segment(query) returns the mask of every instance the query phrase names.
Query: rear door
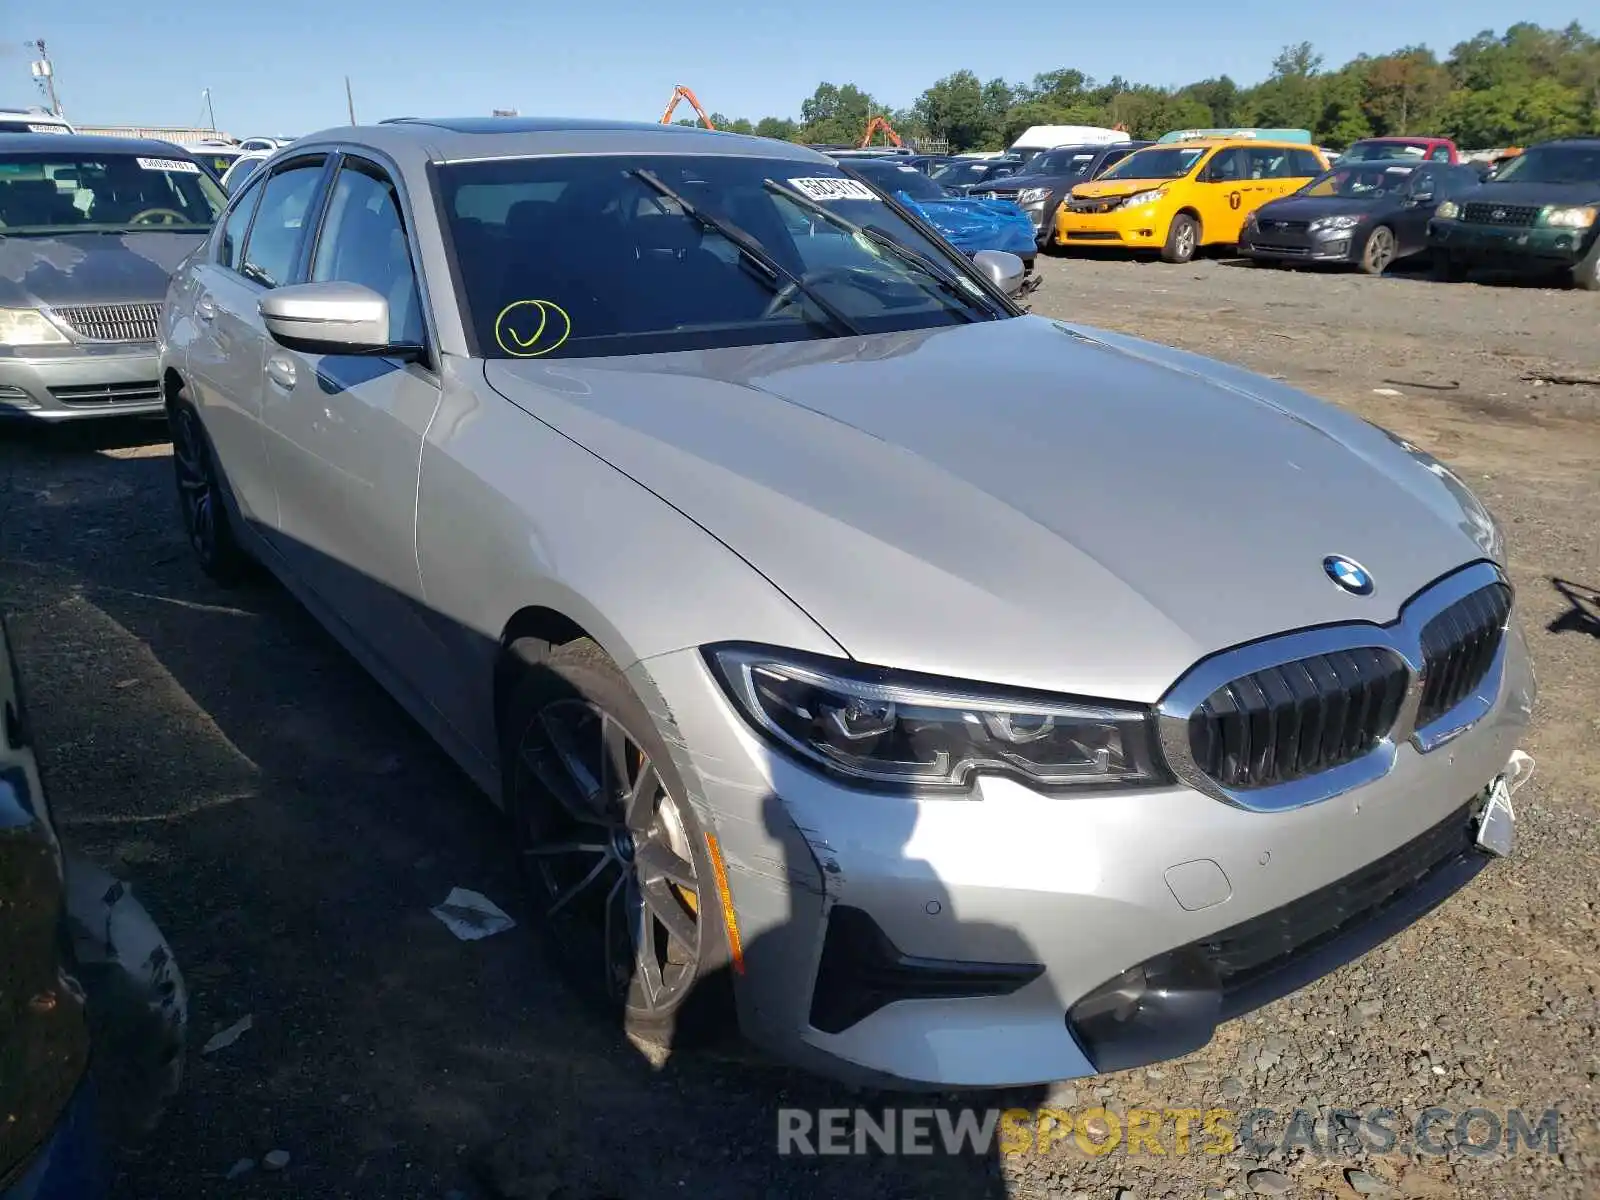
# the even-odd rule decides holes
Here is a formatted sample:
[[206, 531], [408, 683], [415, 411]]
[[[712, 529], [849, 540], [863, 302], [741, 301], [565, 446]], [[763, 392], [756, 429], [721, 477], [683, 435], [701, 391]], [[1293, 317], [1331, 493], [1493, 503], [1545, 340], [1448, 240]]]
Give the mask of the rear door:
[[421, 595], [414, 536], [419, 463], [423, 438], [442, 395], [409, 239], [405, 201], [387, 168], [366, 158], [344, 153], [339, 159], [307, 264], [307, 281], [356, 283], [373, 289], [389, 301], [391, 341], [423, 347], [422, 361], [370, 355], [320, 355], [269, 342], [266, 352], [263, 421], [279, 493], [279, 536], [284, 554], [293, 558], [296, 571], [359, 639], [404, 677], [431, 660], [423, 645], [431, 637], [416, 619]]

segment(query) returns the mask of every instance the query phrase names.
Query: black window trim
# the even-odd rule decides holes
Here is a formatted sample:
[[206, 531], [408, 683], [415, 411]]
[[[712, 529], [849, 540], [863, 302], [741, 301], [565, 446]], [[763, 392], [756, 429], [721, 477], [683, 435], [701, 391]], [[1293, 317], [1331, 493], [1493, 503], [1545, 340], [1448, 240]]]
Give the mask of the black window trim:
[[[253, 177], [246, 185], [246, 192], [260, 180], [262, 199], [266, 189], [275, 178], [289, 171], [305, 166], [321, 157], [321, 174], [313, 186], [315, 190], [306, 210], [307, 217], [320, 210], [328, 181], [328, 171], [333, 155], [328, 151], [309, 148], [306, 152], [274, 165], [272, 170]], [[273, 286], [283, 286], [303, 281], [305, 257], [306, 225], [303, 221], [301, 233], [291, 264], [288, 278]], [[256, 211], [252, 214], [240, 258], [242, 269], [259, 212], [259, 200]], [[240, 270], [233, 272], [264, 290], [271, 290], [270, 286]]]
[[236, 212], [247, 203], [252, 206], [241, 237], [239, 247], [239, 257], [242, 263], [244, 248], [254, 224], [266, 176], [250, 179], [239, 192], [230, 197], [215, 225], [216, 233], [211, 255], [213, 264], [233, 275], [253, 283], [234, 266], [223, 259], [227, 241], [227, 223]]
[[423, 320], [424, 343], [421, 358], [412, 364], [424, 372], [434, 381], [438, 381], [437, 357], [438, 337], [413, 217], [413, 211], [402, 171], [386, 156], [367, 146], [340, 144], [329, 151], [331, 168], [324, 181], [324, 192], [317, 208], [316, 223], [309, 241], [303, 272], [308, 279], [320, 247], [339, 174], [350, 163], [350, 169], [370, 176], [393, 187], [399, 207], [399, 217], [406, 240], [411, 269]]

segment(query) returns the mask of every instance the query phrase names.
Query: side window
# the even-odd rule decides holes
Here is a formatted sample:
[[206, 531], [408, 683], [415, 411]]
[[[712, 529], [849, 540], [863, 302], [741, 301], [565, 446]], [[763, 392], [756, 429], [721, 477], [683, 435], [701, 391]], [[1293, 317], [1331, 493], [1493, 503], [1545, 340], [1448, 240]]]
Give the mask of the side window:
[[1096, 177], [1124, 158], [1132, 151], [1129, 150], [1115, 150], [1107, 153], [1104, 158], [1094, 172]]
[[1411, 178], [1407, 192], [1411, 195], [1433, 194], [1437, 189], [1437, 176], [1434, 170], [1424, 167], [1417, 170]]
[[1291, 151], [1282, 148], [1261, 146], [1249, 148], [1246, 152], [1248, 163], [1247, 178], [1258, 180], [1286, 178], [1292, 178]]
[[1297, 177], [1314, 177], [1322, 174], [1325, 169], [1321, 161], [1312, 150], [1290, 150], [1290, 157], [1292, 174]]
[[240, 273], [268, 287], [276, 287], [291, 281], [305, 228], [306, 218], [323, 173], [324, 161], [319, 159], [301, 160], [275, 172], [266, 180], [257, 216], [250, 231]]
[[1211, 159], [1199, 176], [1200, 182], [1212, 182], [1223, 183], [1236, 181], [1245, 176], [1245, 150], [1236, 147], [1219, 150]]
[[1450, 157], [1448, 148], [1443, 146], [1439, 146], [1434, 148], [1429, 155], [1430, 161], [1439, 162], [1448, 162]]
[[241, 266], [241, 255], [251, 218], [259, 202], [261, 191], [260, 186], [253, 186], [230, 211], [223, 228], [219, 243], [217, 261], [231, 270], [238, 271]]
[[310, 279], [315, 282], [338, 281], [364, 285], [388, 299], [392, 341], [420, 346], [425, 340], [418, 288], [410, 255], [398, 194], [386, 174], [374, 164], [347, 158], [340, 167], [317, 246]]

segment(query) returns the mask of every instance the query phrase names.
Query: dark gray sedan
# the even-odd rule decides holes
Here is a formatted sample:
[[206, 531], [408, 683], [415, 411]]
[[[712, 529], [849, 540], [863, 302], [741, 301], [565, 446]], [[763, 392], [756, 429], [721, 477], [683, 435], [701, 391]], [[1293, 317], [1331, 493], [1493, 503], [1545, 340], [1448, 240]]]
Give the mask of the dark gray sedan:
[[164, 142], [68, 135], [14, 135], [0, 143], [0, 418], [56, 421], [114, 415], [163, 412], [155, 343], [160, 307], [171, 271], [205, 239], [225, 200], [220, 187], [187, 152]]

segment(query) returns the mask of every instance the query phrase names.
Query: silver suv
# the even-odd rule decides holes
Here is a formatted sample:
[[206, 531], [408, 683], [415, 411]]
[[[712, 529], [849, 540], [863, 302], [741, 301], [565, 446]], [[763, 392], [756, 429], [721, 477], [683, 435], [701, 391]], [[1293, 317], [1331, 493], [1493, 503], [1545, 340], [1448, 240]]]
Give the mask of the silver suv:
[[228, 580], [255, 558], [286, 584], [506, 810], [552, 959], [595, 1004], [651, 1039], [732, 1026], [796, 1062], [840, 1075], [912, 1086], [1017, 1084], [1118, 1069], [1196, 1048], [1226, 1021], [1350, 959], [1434, 906], [1510, 845], [1513, 761], [1535, 694], [1495, 520], [1447, 468], [1368, 423], [1267, 379], [1143, 341], [1022, 313], [1005, 293], [1021, 279], [1014, 256], [962, 257], [895, 200], [799, 145], [688, 128], [494, 118], [326, 130], [280, 153], [236, 194], [211, 241], [174, 279], [163, 318], [163, 375], [186, 531], [205, 570]]
[[0, 137], [0, 418], [58, 421], [162, 411], [156, 343], [160, 306], [171, 271], [207, 237], [225, 199], [220, 188], [192, 157], [168, 143], [71, 135], [16, 134]]

